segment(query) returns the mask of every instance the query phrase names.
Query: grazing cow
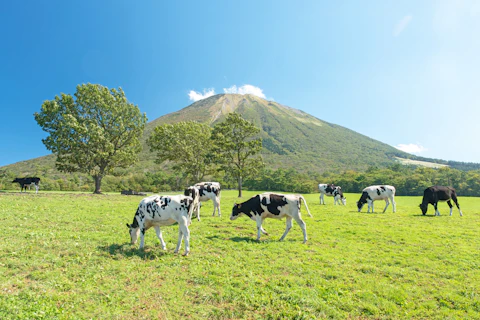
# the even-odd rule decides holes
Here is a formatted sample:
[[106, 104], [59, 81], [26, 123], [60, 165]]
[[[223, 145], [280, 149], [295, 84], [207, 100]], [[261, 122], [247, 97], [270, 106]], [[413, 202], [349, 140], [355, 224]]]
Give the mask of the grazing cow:
[[131, 244], [135, 244], [140, 234], [140, 249], [144, 248], [144, 241], [145, 231], [152, 227], [155, 229], [157, 236], [161, 243], [163, 251], [167, 249], [159, 226], [164, 226], [171, 225], [177, 222], [179, 226], [179, 235], [175, 253], [178, 253], [183, 238], [185, 242], [185, 251], [184, 255], [188, 255], [190, 250], [189, 243], [190, 232], [188, 227], [191, 222], [192, 207], [193, 199], [184, 195], [166, 196], [153, 195], [142, 199], [135, 214], [132, 224], [127, 224], [131, 240]]
[[33, 184], [35, 185], [36, 193], [38, 193], [39, 187], [40, 178], [36, 177], [28, 177], [24, 178], [16, 178], [11, 182], [13, 183], [17, 182], [19, 183], [21, 188], [21, 191], [22, 193], [24, 188], [26, 193], [26, 190], [27, 186], [31, 186]]
[[333, 184], [319, 184], [318, 186], [320, 194], [320, 204], [325, 204], [324, 197], [325, 195], [334, 197], [334, 205], [341, 202], [344, 205], [346, 205], [346, 199], [343, 194], [342, 190], [340, 186], [336, 186]]
[[435, 215], [440, 217], [440, 213], [437, 208], [438, 201], [446, 201], [450, 209], [450, 216], [452, 215], [453, 207], [451, 200], [453, 200], [457, 207], [461, 216], [463, 215], [461, 210], [457, 198], [456, 191], [453, 187], [439, 186], [432, 186], [424, 190], [424, 193], [422, 203], [418, 206], [421, 208], [423, 215], [426, 215], [428, 208], [428, 204], [432, 204], [435, 209]]
[[313, 217], [310, 213], [306, 202], [303, 196], [290, 194], [289, 195], [270, 193], [262, 193], [264, 194], [259, 194], [244, 202], [239, 204], [234, 204], [230, 220], [234, 220], [239, 217], [242, 213], [246, 215], [257, 223], [257, 241], [259, 241], [261, 233], [268, 235], [268, 233], [262, 228], [262, 223], [265, 218], [272, 218], [281, 219], [286, 216], [286, 229], [280, 240], [285, 238], [292, 226], [292, 218], [298, 223], [302, 230], [304, 237], [303, 243], [307, 242], [306, 223], [302, 220], [300, 210], [302, 199], [310, 217]]
[[[212, 217], [213, 215], [214, 217], [216, 209], [219, 217], [221, 215], [220, 206], [220, 192], [221, 190], [220, 183], [216, 182], [202, 182], [194, 185], [194, 187], [198, 188], [199, 192], [199, 201], [202, 202], [207, 201], [212, 199], [214, 206]], [[199, 221], [199, 217], [200, 211], [199, 213], [200, 204], [197, 208], [197, 218]]]
[[371, 186], [363, 189], [362, 194], [359, 201], [357, 202], [358, 212], [360, 212], [364, 204], [368, 202], [368, 209], [367, 213], [369, 213], [371, 208], [374, 213], [374, 207], [373, 202], [376, 200], [385, 200], [386, 204], [385, 208], [384, 208], [383, 212], [384, 214], [391, 201], [393, 208], [393, 212], [396, 213], [396, 204], [394, 199], [396, 190], [395, 187], [387, 185], [380, 185], [376, 186]]
[[199, 188], [198, 188], [194, 186], [189, 186], [191, 187], [186, 188], [183, 195], [191, 197], [193, 200], [192, 206], [193, 206], [192, 212], [195, 212], [197, 217], [197, 220], [200, 221], [200, 197]]

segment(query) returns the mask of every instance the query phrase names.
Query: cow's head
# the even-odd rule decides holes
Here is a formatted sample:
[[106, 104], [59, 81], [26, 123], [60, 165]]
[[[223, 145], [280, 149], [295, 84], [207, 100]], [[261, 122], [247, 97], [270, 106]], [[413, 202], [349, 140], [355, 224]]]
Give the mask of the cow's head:
[[424, 215], [426, 215], [428, 207], [428, 203], [426, 204], [423, 203], [418, 206], [421, 208], [423, 216]]
[[140, 229], [138, 226], [136, 227], [133, 226], [133, 222], [131, 225], [127, 223], [126, 226], [127, 226], [129, 230], [129, 234], [131, 238], [131, 243], [132, 245], [136, 243], [138, 239], [140, 233]]
[[344, 206], [345, 205], [346, 207], [346, 197], [343, 197], [342, 195], [341, 200]]
[[17, 182], [21, 182], [19, 178], [15, 178], [12, 182], [13, 183]]
[[232, 209], [232, 213], [230, 217], [230, 220], [234, 220], [240, 216], [243, 212], [241, 210], [242, 204], [237, 204], [235, 203]]
[[362, 203], [359, 201], [357, 201], [356, 204], [357, 204], [358, 212], [361, 212], [362, 206], [363, 208], [364, 203]]

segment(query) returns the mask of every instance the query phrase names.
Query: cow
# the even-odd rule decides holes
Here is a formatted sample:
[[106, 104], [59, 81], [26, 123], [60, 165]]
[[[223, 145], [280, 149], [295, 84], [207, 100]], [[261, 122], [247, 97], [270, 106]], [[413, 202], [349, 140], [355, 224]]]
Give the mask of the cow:
[[11, 182], [14, 183], [19, 183], [21, 188], [21, 191], [22, 193], [24, 188], [26, 193], [26, 190], [27, 186], [31, 186], [33, 184], [35, 185], [36, 193], [38, 193], [39, 187], [40, 178], [36, 177], [26, 177], [24, 178], [16, 178]]
[[194, 200], [193, 201], [192, 205], [193, 207], [192, 211], [196, 213], [197, 219], [199, 222], [200, 220], [200, 195], [199, 188], [194, 186], [190, 186], [184, 190], [184, 195], [190, 197]]
[[446, 201], [450, 209], [450, 216], [452, 215], [453, 207], [451, 200], [453, 200], [457, 207], [461, 216], [463, 216], [462, 212], [459, 205], [457, 198], [456, 191], [453, 187], [439, 186], [432, 186], [424, 190], [424, 193], [422, 202], [419, 206], [421, 209], [423, 215], [426, 215], [428, 208], [428, 204], [432, 204], [435, 209], [435, 216], [440, 216], [440, 213], [437, 208], [438, 201]]
[[257, 241], [259, 241], [261, 233], [268, 235], [268, 233], [263, 229], [262, 224], [263, 220], [267, 218], [272, 218], [279, 219], [286, 218], [286, 229], [280, 240], [280, 241], [285, 238], [292, 226], [292, 218], [296, 221], [301, 228], [303, 233], [304, 239], [303, 243], [307, 242], [306, 224], [302, 219], [300, 209], [302, 199], [310, 217], [313, 217], [310, 213], [306, 202], [303, 196], [290, 194], [288, 195], [272, 193], [262, 193], [252, 197], [251, 199], [239, 204], [234, 204], [230, 218], [230, 220], [235, 220], [243, 213], [256, 222], [257, 226]]
[[184, 195], [166, 196], [152, 195], [141, 200], [132, 222], [132, 224], [127, 224], [132, 245], [136, 243], [140, 234], [140, 249], [144, 248], [144, 241], [145, 231], [152, 227], [155, 229], [157, 236], [161, 243], [163, 250], [166, 250], [166, 245], [163, 239], [160, 226], [164, 226], [171, 225], [177, 222], [179, 226], [179, 232], [177, 245], [174, 252], [178, 254], [183, 238], [185, 242], [185, 256], [189, 254], [190, 249], [189, 242], [190, 232], [188, 227], [191, 223], [191, 217], [193, 209], [193, 199]]
[[342, 203], [344, 205], [346, 205], [346, 199], [343, 194], [343, 192], [340, 186], [336, 186], [333, 184], [319, 184], [318, 186], [320, 194], [320, 204], [325, 204], [324, 197], [325, 195], [334, 197], [334, 205]]
[[[221, 215], [220, 206], [220, 194], [221, 188], [220, 183], [216, 182], [201, 182], [194, 185], [194, 187], [198, 188], [199, 192], [199, 202], [204, 202], [212, 199], [214, 207], [212, 216], [214, 216], [216, 210], [219, 216]], [[199, 204], [196, 209], [197, 213], [197, 219], [200, 220], [200, 208], [201, 204]]]
[[374, 186], [370, 186], [362, 190], [362, 194], [358, 202], [357, 201], [358, 212], [360, 212], [364, 204], [368, 202], [368, 209], [367, 213], [369, 213], [371, 208], [374, 213], [374, 207], [373, 202], [376, 200], [385, 200], [386, 204], [385, 208], [384, 208], [383, 212], [384, 214], [391, 201], [394, 214], [396, 211], [396, 204], [394, 199], [396, 190], [395, 187], [387, 185], [378, 185]]

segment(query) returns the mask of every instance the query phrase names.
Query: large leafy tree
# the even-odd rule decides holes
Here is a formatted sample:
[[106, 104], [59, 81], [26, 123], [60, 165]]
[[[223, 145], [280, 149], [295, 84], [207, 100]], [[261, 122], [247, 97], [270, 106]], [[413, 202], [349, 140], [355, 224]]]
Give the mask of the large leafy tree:
[[236, 113], [229, 113], [225, 121], [214, 126], [212, 133], [213, 147], [215, 160], [220, 166], [227, 176], [233, 178], [238, 184], [238, 196], [242, 197], [242, 184], [244, 180], [257, 174], [263, 167], [263, 161], [259, 153], [262, 148], [262, 144], [261, 140], [258, 136], [260, 129], [254, 126], [254, 124], [242, 118], [240, 114]]
[[123, 89], [110, 89], [100, 85], [87, 83], [78, 86], [74, 96], [62, 93], [53, 100], [48, 100], [43, 103], [40, 112], [34, 114], [36, 122], [50, 135], [42, 141], [48, 150], [57, 155], [56, 166], [58, 170], [65, 172], [81, 172], [91, 175], [95, 182], [95, 193], [101, 193], [101, 182], [103, 177], [111, 172], [115, 167], [126, 168], [135, 162], [141, 149], [140, 137], [141, 137], [147, 120], [146, 115], [141, 113], [138, 107], [127, 101]]
[[172, 124], [164, 124], [156, 127], [154, 131], [147, 141], [147, 143], [150, 147], [151, 152], [156, 152], [156, 163], [162, 163], [165, 161], [171, 161], [173, 165], [172, 169], [179, 173], [192, 178], [198, 183], [209, 171], [212, 163], [211, 158], [211, 151], [212, 143], [210, 139], [211, 135], [211, 129], [208, 125], [192, 121], [182, 122]]

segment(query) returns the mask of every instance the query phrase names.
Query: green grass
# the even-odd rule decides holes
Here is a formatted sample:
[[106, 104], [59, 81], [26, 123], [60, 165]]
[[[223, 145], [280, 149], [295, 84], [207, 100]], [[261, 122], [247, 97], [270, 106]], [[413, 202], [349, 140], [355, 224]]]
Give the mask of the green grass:
[[[44, 193], [35, 194], [0, 193], [0, 219], [2, 227], [0, 246], [0, 319], [148, 319], [152, 318], [233, 319], [241, 318], [256, 319], [366, 318], [379, 319], [451, 319], [480, 318], [480, 198], [459, 197], [464, 216], [460, 217], [457, 209], [450, 218], [447, 204], [440, 204], [441, 217], [433, 217], [433, 208], [429, 207], [429, 216], [421, 216], [418, 206], [421, 197], [397, 197], [397, 213], [393, 214], [390, 207], [385, 214], [358, 213], [354, 207], [359, 195], [348, 194], [347, 207], [333, 205], [333, 198], [327, 198], [327, 205], [320, 207], [317, 194], [305, 195], [314, 218], [303, 212], [310, 240], [303, 246], [301, 229], [295, 224], [283, 243], [278, 241], [285, 228], [285, 220], [266, 220], [264, 226], [270, 235], [256, 243], [256, 224], [244, 216], [232, 222], [228, 219], [233, 203], [237, 201], [235, 190], [222, 193], [222, 217], [211, 217], [212, 203], [207, 201], [202, 208], [202, 222], [194, 220], [191, 226], [191, 254], [187, 257], [173, 254], [178, 234], [178, 226], [163, 227], [167, 250], [163, 252], [153, 230], [147, 231], [144, 252], [130, 244], [126, 224], [131, 222], [141, 197], [134, 196]], [[376, 201], [376, 210], [381, 211], [385, 203]], [[255, 193], [246, 191], [244, 199]]]

